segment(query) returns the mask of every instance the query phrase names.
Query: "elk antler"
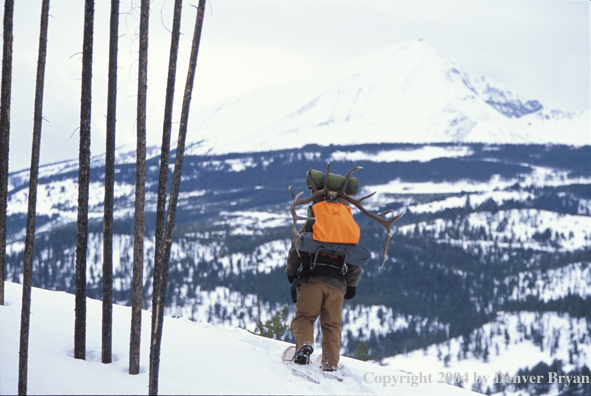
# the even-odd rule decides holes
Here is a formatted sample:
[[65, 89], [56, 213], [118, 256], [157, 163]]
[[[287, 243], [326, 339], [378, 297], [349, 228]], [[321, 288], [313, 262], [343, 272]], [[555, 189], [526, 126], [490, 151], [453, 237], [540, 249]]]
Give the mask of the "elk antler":
[[299, 257], [300, 254], [298, 248], [298, 244], [297, 240], [300, 235], [299, 231], [297, 229], [297, 220], [315, 220], [315, 218], [306, 217], [298, 216], [295, 211], [296, 206], [305, 204], [312, 201], [325, 196], [330, 193], [328, 185], [328, 176], [330, 167], [330, 163], [327, 164], [325, 187], [324, 185], [323, 190], [317, 190], [310, 176], [309, 171], [307, 174], [307, 179], [312, 188], [312, 192], [309, 198], [300, 200], [299, 197], [304, 193], [302, 192], [298, 193], [296, 196], [292, 190], [291, 186], [289, 186], [289, 190], [291, 194], [294, 199], [290, 206], [290, 210], [293, 220], [293, 224], [292, 229], [294, 237], [294, 244]]
[[346, 190], [348, 182], [352, 173], [362, 167], [358, 166], [354, 168], [348, 173], [342, 186], [337, 192], [330, 191], [328, 187], [328, 179], [330, 164], [328, 162], [325, 177], [325, 181], [323, 190], [317, 190], [308, 173], [307, 178], [312, 188], [312, 192], [309, 198], [300, 200], [299, 198], [304, 192], [294, 195], [290, 185], [289, 190], [294, 200], [290, 206], [290, 210], [293, 220], [293, 226], [294, 244], [299, 255], [297, 240], [300, 235], [297, 229], [297, 220], [313, 220], [316, 218], [304, 217], [298, 216], [295, 212], [296, 206], [305, 204], [319, 198], [324, 198], [328, 197], [333, 200], [341, 198], [347, 201], [355, 206], [364, 214], [385, 227], [387, 231], [387, 237], [383, 252], [383, 260], [380, 268], [382, 268], [387, 257], [387, 249], [391, 236], [391, 225], [402, 216], [404, 211], [388, 220], [383, 217], [394, 210], [389, 210], [380, 214], [374, 214], [365, 209], [360, 202], [371, 197], [376, 194], [376, 191], [359, 199], [355, 199], [346, 194]]
[[387, 248], [392, 235], [391, 230], [391, 225], [401, 217], [402, 217], [405, 212], [404, 211], [388, 220], [382, 217], [394, 211], [393, 209], [376, 215], [370, 212], [363, 207], [361, 203], [362, 201], [371, 197], [376, 194], [376, 191], [359, 199], [354, 199], [345, 193], [349, 179], [352, 173], [357, 170], [362, 168], [361, 166], [357, 166], [349, 172], [341, 188], [337, 193], [337, 198], [342, 198], [355, 206], [364, 214], [385, 227], [387, 231], [387, 237], [383, 251], [383, 260], [380, 268], [382, 268], [387, 257]]

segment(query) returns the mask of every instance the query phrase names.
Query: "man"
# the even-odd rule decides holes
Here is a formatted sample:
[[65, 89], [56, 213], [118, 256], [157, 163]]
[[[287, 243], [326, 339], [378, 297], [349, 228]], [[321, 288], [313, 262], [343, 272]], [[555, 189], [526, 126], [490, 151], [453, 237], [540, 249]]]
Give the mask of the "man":
[[[296, 313], [291, 325], [292, 332], [296, 341], [296, 351], [293, 362], [297, 364], [308, 364], [314, 343], [314, 323], [319, 316], [322, 335], [322, 357], [321, 362], [323, 371], [335, 371], [338, 366], [341, 343], [341, 317], [343, 301], [354, 297], [362, 270], [360, 266], [345, 263], [345, 256], [324, 251], [315, 254], [297, 251], [293, 242], [288, 255], [286, 271], [288, 281], [292, 284], [296, 280], [298, 268], [302, 266], [298, 289], [299, 295], [296, 305]], [[317, 235], [323, 235], [333, 233], [340, 233], [350, 227], [353, 233], [357, 232], [357, 241], [359, 228], [354, 221], [346, 201], [338, 199], [340, 201], [325, 201], [317, 202], [309, 208], [308, 216], [317, 218], [308, 222], [301, 231], [315, 233], [315, 240]], [[324, 212], [331, 213], [325, 216]]]

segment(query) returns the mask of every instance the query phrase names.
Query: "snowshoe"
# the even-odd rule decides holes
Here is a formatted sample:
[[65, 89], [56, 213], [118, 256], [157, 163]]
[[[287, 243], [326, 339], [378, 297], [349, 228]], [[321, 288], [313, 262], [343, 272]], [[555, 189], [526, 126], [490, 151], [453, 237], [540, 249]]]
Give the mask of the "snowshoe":
[[290, 366], [292, 373], [296, 376], [304, 378], [313, 383], [319, 384], [319, 382], [314, 376], [314, 371], [310, 365], [298, 365], [294, 364], [294, 360], [296, 353], [296, 346], [289, 346], [284, 352], [282, 357], [282, 361], [289, 366]]
[[338, 365], [338, 368], [323, 367], [322, 360], [322, 355], [321, 355], [317, 358], [316, 363], [317, 365], [321, 370], [324, 377], [335, 379], [339, 381], [339, 382], [343, 382], [343, 378], [341, 374], [340, 375], [339, 370], [343, 368], [343, 365], [341, 364]]
[[[313, 351], [313, 347], [305, 344], [296, 354], [296, 347], [292, 345], [285, 350], [282, 356], [282, 361], [291, 368], [292, 373], [296, 376], [301, 377], [316, 384], [320, 383], [319, 378], [326, 378], [335, 379], [340, 382], [343, 382], [342, 374], [338, 371], [343, 367], [340, 363], [336, 371], [323, 371], [321, 365], [321, 356], [316, 360], [316, 364], [310, 364], [310, 357]], [[300, 355], [301, 361], [307, 361], [304, 363], [296, 363], [296, 358]]]

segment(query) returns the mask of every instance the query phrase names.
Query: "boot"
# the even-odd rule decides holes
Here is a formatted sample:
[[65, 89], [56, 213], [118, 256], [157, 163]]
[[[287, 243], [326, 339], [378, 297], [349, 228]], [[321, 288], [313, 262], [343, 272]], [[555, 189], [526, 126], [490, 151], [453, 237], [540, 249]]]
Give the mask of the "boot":
[[313, 347], [309, 345], [303, 345], [293, 358], [293, 362], [296, 364], [304, 365], [309, 364], [310, 358], [310, 356], [313, 352]]

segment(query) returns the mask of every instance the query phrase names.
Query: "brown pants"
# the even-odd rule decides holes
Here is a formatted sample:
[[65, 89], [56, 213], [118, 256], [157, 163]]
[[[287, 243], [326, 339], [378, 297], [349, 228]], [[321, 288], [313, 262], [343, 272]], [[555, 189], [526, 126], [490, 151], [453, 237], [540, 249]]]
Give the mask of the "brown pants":
[[299, 296], [296, 305], [296, 313], [291, 325], [292, 332], [296, 341], [296, 351], [304, 345], [314, 345], [314, 324], [319, 315], [322, 335], [322, 368], [327, 369], [336, 369], [339, 361], [341, 341], [341, 316], [344, 296], [341, 291], [321, 282], [310, 281], [299, 285]]

